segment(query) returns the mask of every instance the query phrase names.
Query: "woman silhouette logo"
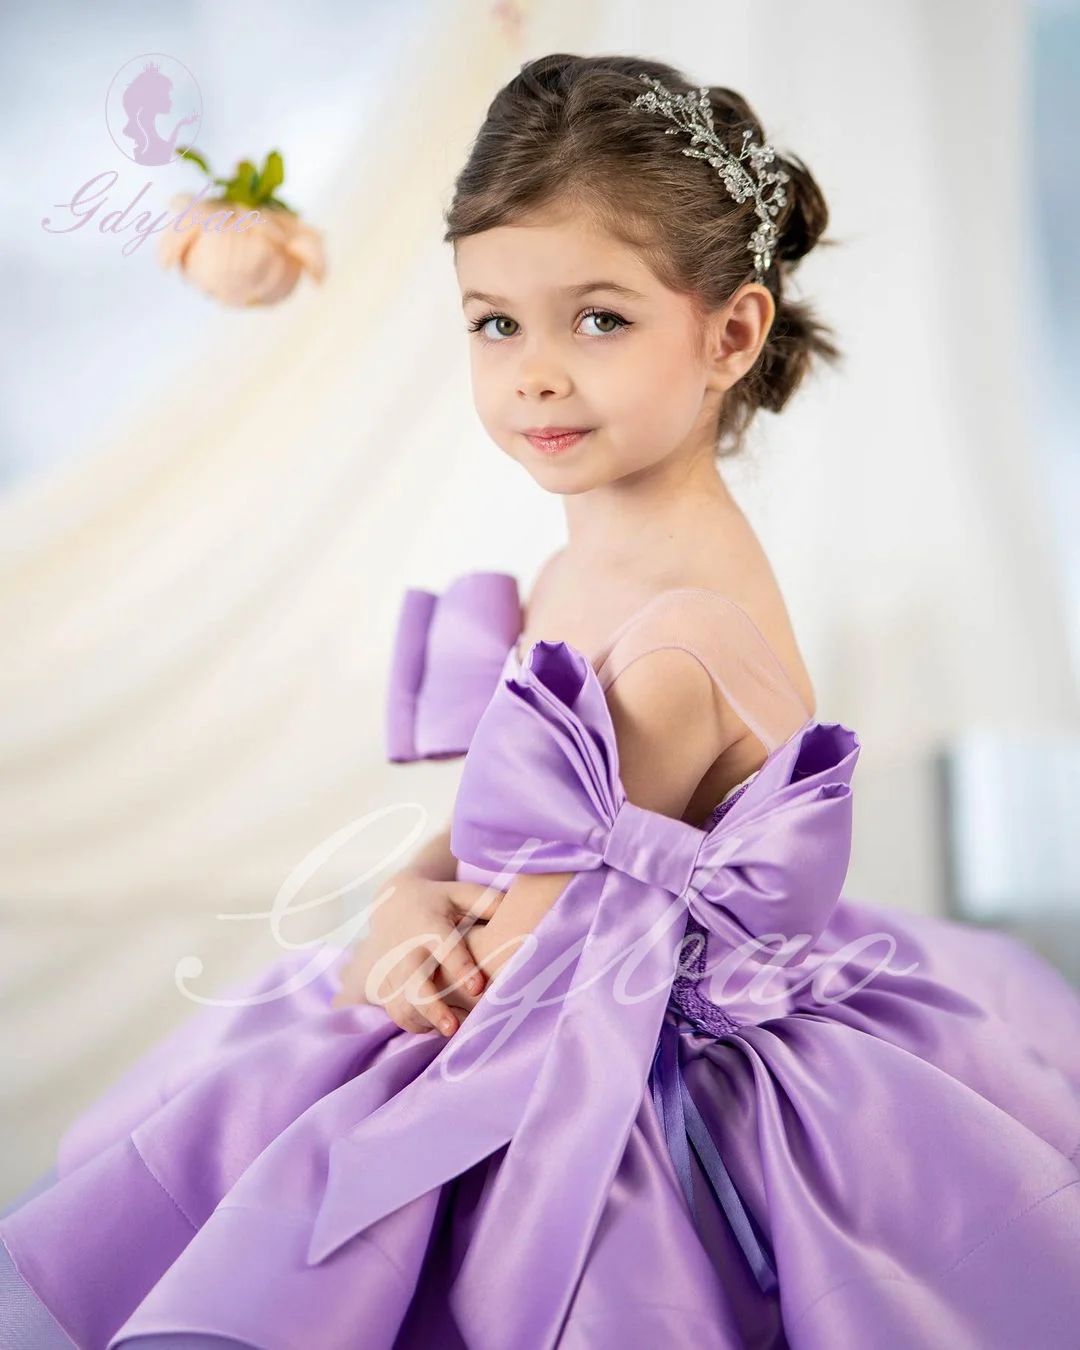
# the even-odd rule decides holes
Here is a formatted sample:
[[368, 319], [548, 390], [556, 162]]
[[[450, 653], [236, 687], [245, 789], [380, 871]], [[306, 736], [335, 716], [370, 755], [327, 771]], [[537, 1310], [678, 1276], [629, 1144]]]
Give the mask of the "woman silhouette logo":
[[[118, 71], [111, 82], [106, 101], [106, 120], [113, 141], [126, 157], [141, 165], [164, 165], [176, 158], [176, 141], [181, 128], [199, 123], [202, 113], [201, 92], [190, 71], [180, 62], [165, 54], [153, 53], [133, 58]], [[178, 102], [195, 109], [174, 121], [166, 140], [158, 129], [156, 119], [172, 112], [174, 86], [179, 90]], [[193, 134], [182, 147], [182, 151], [193, 148], [195, 139]], [[150, 56], [161, 57], [161, 62], [150, 60]]]

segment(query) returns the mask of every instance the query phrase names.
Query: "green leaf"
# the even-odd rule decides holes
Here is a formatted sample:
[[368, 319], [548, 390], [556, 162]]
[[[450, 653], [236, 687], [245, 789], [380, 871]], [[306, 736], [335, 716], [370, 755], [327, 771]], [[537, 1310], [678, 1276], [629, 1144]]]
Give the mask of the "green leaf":
[[196, 164], [208, 175], [212, 176], [212, 173], [206, 160], [203, 156], [190, 147], [179, 147], [176, 151], [178, 157], [184, 158]]
[[284, 171], [282, 155], [275, 150], [268, 153], [263, 167], [259, 177], [258, 194], [259, 200], [266, 200], [272, 197], [273, 193], [284, 182]]
[[237, 164], [233, 177], [226, 185], [226, 196], [241, 202], [251, 203], [255, 200], [257, 192], [257, 182], [258, 176], [255, 166], [252, 162], [244, 160]]

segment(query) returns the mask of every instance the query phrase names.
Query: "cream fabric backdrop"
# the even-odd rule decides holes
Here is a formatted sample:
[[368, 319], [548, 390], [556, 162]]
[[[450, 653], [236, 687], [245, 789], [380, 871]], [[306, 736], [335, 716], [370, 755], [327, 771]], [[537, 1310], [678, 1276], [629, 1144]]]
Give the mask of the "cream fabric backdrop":
[[[293, 870], [366, 813], [392, 802], [418, 802], [432, 831], [450, 810], [459, 764], [384, 765], [382, 707], [393, 626], [404, 585], [440, 586], [466, 568], [506, 568], [527, 582], [561, 535], [561, 511], [488, 445], [470, 405], [466, 348], [449, 250], [438, 241], [451, 182], [492, 94], [523, 60], [546, 51], [625, 52], [668, 58], [696, 79], [739, 87], [763, 115], [771, 139], [803, 156], [823, 185], [842, 246], [807, 260], [803, 282], [850, 352], [846, 370], [818, 378], [780, 419], [762, 418], [746, 463], [728, 470], [771, 552], [818, 688], [820, 714], [850, 723], [864, 741], [851, 894], [928, 909], [935, 904], [935, 857], [926, 801], [905, 787], [943, 736], [970, 723], [1076, 726], [1076, 694], [1032, 471], [1025, 378], [1022, 13], [1018, 0], [948, 7], [830, 0], [809, 9], [776, 3], [534, 3], [516, 36], [483, 3], [445, 3], [396, 80], [404, 96], [356, 144], [356, 193], [326, 219], [331, 267], [325, 288], [302, 290], [277, 312], [233, 316], [214, 331], [167, 409], [0, 502], [0, 763], [4, 1128], [0, 1191], [14, 1192], [50, 1162], [63, 1125], [141, 1051], [194, 1010], [173, 979], [178, 962], [196, 955], [205, 966], [186, 986], [202, 998], [281, 953], [265, 917], [229, 923], [216, 915], [265, 913]], [[308, 900], [349, 887], [385, 850], [390, 836], [377, 830], [333, 852], [302, 892]], [[286, 924], [286, 941], [314, 942], [341, 920], [367, 882]]]
[[[195, 1008], [173, 979], [177, 963], [198, 956], [206, 970], [184, 982], [194, 997], [212, 997], [228, 982], [282, 954], [267, 918], [227, 922], [217, 914], [264, 914], [295, 867], [369, 811], [400, 801], [419, 803], [434, 830], [448, 812], [459, 765], [384, 765], [382, 699], [394, 619], [404, 584], [425, 579], [426, 544], [438, 535], [447, 573], [511, 554], [511, 520], [462, 546], [462, 518], [444, 507], [472, 494], [463, 450], [475, 439], [459, 304], [439, 213], [490, 98], [523, 59], [515, 33], [474, 0], [439, 5], [434, 23], [418, 28], [411, 60], [389, 76], [386, 117], [362, 129], [353, 163], [354, 196], [316, 222], [327, 231], [330, 271], [323, 289], [302, 288], [278, 311], [222, 316], [167, 404], [67, 467], [25, 484], [0, 503], [0, 806], [4, 819], [0, 880], [3, 1100], [0, 1192], [15, 1192], [49, 1163], [64, 1124], [134, 1057]], [[343, 846], [302, 892], [308, 900], [348, 886], [402, 837], [401, 825]], [[549, 3], [532, 30], [548, 46], [552, 24], [573, 48], [588, 44], [585, 16], [571, 3]], [[340, 923], [342, 903], [331, 900], [284, 923], [283, 942], [312, 942]]]

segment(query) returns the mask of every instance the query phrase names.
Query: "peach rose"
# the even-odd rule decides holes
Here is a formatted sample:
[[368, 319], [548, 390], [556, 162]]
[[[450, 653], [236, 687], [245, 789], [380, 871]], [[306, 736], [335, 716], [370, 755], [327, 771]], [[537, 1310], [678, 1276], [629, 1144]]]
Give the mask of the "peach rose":
[[[177, 231], [169, 225], [158, 238], [158, 259], [165, 268], [178, 264], [188, 280], [205, 293], [229, 306], [277, 304], [292, 292], [303, 270], [320, 284], [326, 274], [322, 234], [289, 211], [263, 202], [256, 208], [222, 198], [202, 198]], [[232, 210], [227, 229], [205, 231], [202, 226], [215, 212]], [[192, 202], [195, 193], [173, 197], [169, 207], [179, 215]], [[242, 216], [257, 209], [259, 220], [246, 223], [241, 234], [233, 228]], [[195, 212], [201, 213], [199, 223], [190, 224]]]

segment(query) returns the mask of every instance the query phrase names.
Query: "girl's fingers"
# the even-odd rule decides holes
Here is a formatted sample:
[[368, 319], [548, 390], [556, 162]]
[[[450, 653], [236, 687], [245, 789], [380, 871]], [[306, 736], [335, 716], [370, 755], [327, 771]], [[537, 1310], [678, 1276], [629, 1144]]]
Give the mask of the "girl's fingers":
[[468, 916], [476, 920], [488, 921], [493, 918], [505, 894], [492, 887], [466, 882], [449, 882], [446, 892], [453, 907], [461, 916]]
[[474, 959], [465, 936], [455, 928], [451, 930], [433, 951], [439, 961], [441, 969], [437, 973], [443, 988], [461, 989], [471, 995], [478, 994], [485, 984], [484, 973]]
[[365, 993], [368, 1000], [383, 1006], [389, 1011], [396, 1009], [401, 1012], [411, 1006], [410, 990], [414, 981], [430, 971], [431, 959], [429, 951], [425, 948], [411, 948], [389, 969], [380, 973], [377, 979], [375, 967], [368, 971], [365, 983]]
[[430, 1026], [446, 1036], [451, 1034], [457, 1029], [457, 1019], [447, 1003], [439, 996], [439, 992], [431, 978], [426, 978], [411, 985], [405, 996], [418, 1015], [427, 1021]]
[[393, 995], [387, 1000], [387, 1008], [394, 1020], [407, 1029], [423, 1032], [435, 1029], [447, 1036], [457, 1029], [457, 1021], [450, 1009], [441, 999], [434, 978], [439, 964], [430, 951], [413, 949], [394, 968], [387, 983]]
[[402, 1030], [415, 1034], [429, 1034], [432, 1028], [425, 1018], [421, 1017], [411, 1005], [405, 1002], [403, 998], [398, 998], [386, 1004], [384, 1009], [388, 1017]]
[[[370, 961], [353, 960], [340, 971], [340, 988], [329, 1005], [334, 1009], [365, 1003], [383, 1007], [390, 1018], [404, 1030], [421, 1033], [435, 1029], [444, 1035], [452, 1035], [485, 986], [487, 977], [474, 959], [464, 934], [448, 924], [439, 943], [430, 949], [426, 944], [414, 947], [403, 956], [391, 970], [382, 972], [377, 988], [369, 989], [375, 973]], [[467, 884], [468, 896], [457, 895], [467, 908], [486, 888]], [[497, 903], [502, 893], [494, 892], [488, 897]], [[461, 1015], [456, 1011], [455, 1004], [461, 1007]]]

